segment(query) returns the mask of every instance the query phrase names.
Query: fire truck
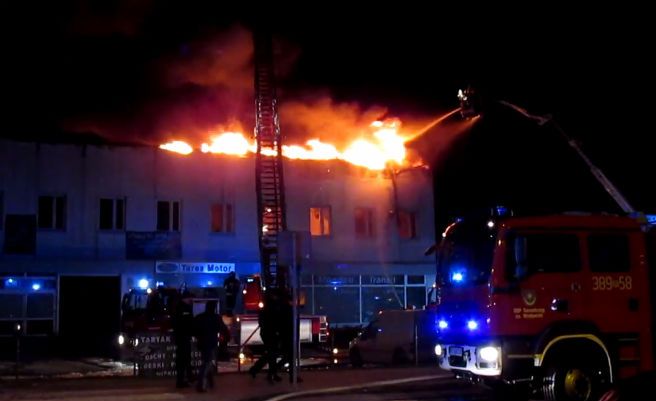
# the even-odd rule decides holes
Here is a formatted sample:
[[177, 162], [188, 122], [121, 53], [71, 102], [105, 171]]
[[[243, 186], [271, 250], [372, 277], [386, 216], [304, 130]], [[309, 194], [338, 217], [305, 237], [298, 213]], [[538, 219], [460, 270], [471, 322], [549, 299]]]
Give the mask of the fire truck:
[[[637, 213], [607, 177], [594, 165], [577, 144], [549, 116], [536, 116], [511, 103], [500, 102], [540, 125], [551, 124], [582, 159], [593, 175], [626, 214], [622, 215], [573, 213], [526, 217], [514, 216], [502, 207], [485, 216], [458, 219], [446, 228], [436, 249], [438, 259], [436, 328], [439, 340], [434, 349], [441, 367], [463, 377], [486, 383], [508, 397], [525, 398], [538, 395], [547, 400], [586, 401], [598, 400], [604, 390], [620, 379], [653, 369], [652, 298], [654, 292], [648, 262], [656, 269], [656, 257], [648, 258], [647, 251], [655, 248], [654, 231], [643, 214]], [[462, 108], [470, 115], [469, 92], [460, 94]]]
[[[264, 306], [264, 289], [259, 275], [254, 275], [246, 278], [244, 288], [242, 289], [244, 313], [237, 315], [233, 318], [228, 317], [224, 318], [232, 329], [233, 337], [235, 340], [236, 344], [245, 344], [246, 346], [261, 345], [262, 341], [259, 332], [258, 316], [257, 312]], [[300, 343], [319, 345], [327, 343], [329, 334], [327, 316], [321, 315], [299, 314], [299, 339]], [[305, 302], [305, 297], [302, 291], [299, 301], [300, 306], [304, 306]]]
[[[176, 303], [180, 295], [180, 289], [176, 287], [161, 285], [150, 288], [146, 284], [154, 280], [143, 279], [143, 283], [139, 282], [139, 287], [131, 289], [123, 296], [122, 305], [121, 331], [116, 340], [121, 349], [121, 358], [130, 359], [139, 347], [139, 337], [145, 335], [172, 334], [172, 319]], [[219, 341], [221, 345], [246, 346], [257, 346], [263, 344], [258, 329], [258, 312], [264, 305], [263, 293], [265, 289], [262, 285], [260, 275], [249, 275], [242, 280], [241, 313], [233, 314], [222, 314], [222, 319], [230, 330], [230, 343]], [[317, 344], [326, 343], [329, 335], [327, 319], [325, 315], [301, 315], [299, 317], [299, 338], [302, 343]], [[206, 302], [211, 300], [220, 303], [222, 298], [217, 287], [206, 286], [199, 288], [186, 288], [192, 295], [193, 315], [203, 312]]]
[[641, 223], [630, 217], [608, 215], [562, 214], [549, 216], [496, 218], [486, 221], [479, 219], [460, 219], [448, 227], [438, 248], [438, 303], [436, 320], [439, 342], [435, 348], [440, 366], [461, 376], [484, 382], [499, 389], [512, 387], [518, 394], [540, 393], [548, 400], [596, 400], [604, 389], [617, 380], [653, 368], [650, 284], [646, 252], [647, 236]]

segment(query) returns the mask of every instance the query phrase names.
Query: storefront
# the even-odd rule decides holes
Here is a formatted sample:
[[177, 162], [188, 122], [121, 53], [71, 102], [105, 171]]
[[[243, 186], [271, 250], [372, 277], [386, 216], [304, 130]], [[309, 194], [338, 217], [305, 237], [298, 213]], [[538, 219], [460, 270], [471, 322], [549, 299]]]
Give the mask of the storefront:
[[426, 305], [428, 292], [432, 286], [434, 279], [434, 275], [409, 275], [405, 274], [383, 275], [302, 275], [301, 285], [305, 295], [306, 303], [303, 309], [304, 313], [323, 314], [327, 315], [331, 326], [354, 326], [366, 323], [381, 310], [414, 308], [421, 309]]

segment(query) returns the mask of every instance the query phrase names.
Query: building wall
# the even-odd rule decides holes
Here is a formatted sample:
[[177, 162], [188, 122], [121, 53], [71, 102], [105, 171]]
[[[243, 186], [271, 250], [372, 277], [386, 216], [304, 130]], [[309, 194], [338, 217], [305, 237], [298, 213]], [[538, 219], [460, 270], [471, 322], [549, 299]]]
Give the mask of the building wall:
[[[155, 260], [132, 260], [126, 258], [126, 231], [156, 232], [157, 201], [179, 201], [181, 206], [181, 262], [233, 262], [239, 275], [259, 273], [254, 158], [227, 157], [197, 153], [185, 156], [147, 147], [112, 147], [40, 144], [0, 141], [0, 198], [4, 215], [37, 215], [39, 196], [66, 196], [66, 229], [36, 229], [36, 251], [31, 255], [0, 254], [0, 274], [51, 273], [58, 275], [121, 275], [124, 291], [135, 285], [140, 276], [153, 276]], [[302, 268], [305, 277], [339, 276], [382, 275], [434, 275], [434, 261], [422, 254], [434, 240], [432, 178], [423, 170], [408, 170], [392, 178], [338, 162], [286, 161], [284, 165], [288, 230], [310, 231], [310, 207], [329, 207], [331, 211], [331, 235], [312, 238], [312, 262]], [[99, 231], [99, 198], [126, 199], [126, 224], [123, 230]], [[215, 202], [233, 204], [235, 228], [233, 233], [211, 233], [210, 205]], [[361, 238], [355, 235], [355, 207], [371, 208], [374, 213], [374, 232], [371, 238]], [[398, 210], [416, 213], [416, 238], [400, 239], [396, 215]], [[0, 226], [0, 249], [4, 249], [6, 227]]]

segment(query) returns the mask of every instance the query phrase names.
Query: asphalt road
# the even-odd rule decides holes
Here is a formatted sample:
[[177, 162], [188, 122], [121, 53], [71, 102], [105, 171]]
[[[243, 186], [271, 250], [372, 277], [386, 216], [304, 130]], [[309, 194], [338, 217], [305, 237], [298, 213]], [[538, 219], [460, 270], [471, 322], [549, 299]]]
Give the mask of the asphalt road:
[[268, 398], [267, 401], [282, 401], [286, 400], [305, 401], [350, 401], [354, 400], [363, 401], [492, 401], [493, 399], [490, 391], [483, 387], [472, 385], [463, 381], [454, 379], [449, 377], [391, 385], [370, 388], [366, 387], [336, 393], [330, 392], [318, 394], [298, 395], [290, 394]]
[[246, 374], [219, 374], [216, 381], [216, 388], [207, 393], [199, 394], [193, 389], [175, 390], [173, 379], [149, 379], [115, 378], [80, 380], [59, 380], [40, 382], [27, 381], [7, 387], [0, 385], [0, 401], [84, 400], [97, 401], [115, 400], [119, 401], [178, 400], [267, 401], [301, 400], [306, 401], [314, 400], [329, 401], [345, 400], [380, 401], [409, 401], [413, 400], [436, 401], [493, 401], [490, 392], [484, 388], [454, 379], [452, 375], [434, 367], [422, 367], [356, 369], [344, 368], [300, 372], [305, 381], [295, 386], [285, 381], [271, 385], [265, 379], [264, 375], [255, 379]]

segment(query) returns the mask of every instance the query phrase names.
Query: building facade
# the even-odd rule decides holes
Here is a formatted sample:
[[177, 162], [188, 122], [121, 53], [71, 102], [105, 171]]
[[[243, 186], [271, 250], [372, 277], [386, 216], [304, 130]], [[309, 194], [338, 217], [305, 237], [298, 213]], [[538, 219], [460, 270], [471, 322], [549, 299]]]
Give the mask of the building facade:
[[[120, 313], [120, 295], [139, 285], [154, 286], [168, 271], [186, 269], [185, 277], [201, 287], [220, 287], [229, 270], [241, 277], [260, 273], [257, 223], [254, 157], [233, 157], [196, 153], [186, 156], [148, 147], [70, 145], [0, 141], [0, 329], [4, 335], [17, 320], [23, 323], [27, 334], [46, 334], [66, 332], [68, 323], [92, 305], [110, 305], [112, 313]], [[332, 324], [360, 325], [382, 308], [423, 307], [435, 273], [434, 260], [423, 253], [435, 240], [432, 179], [425, 169], [408, 169], [392, 176], [360, 169], [342, 162], [286, 160], [284, 165], [288, 230], [311, 232], [311, 261], [302, 266], [301, 282], [306, 296], [305, 313], [327, 314]]]

